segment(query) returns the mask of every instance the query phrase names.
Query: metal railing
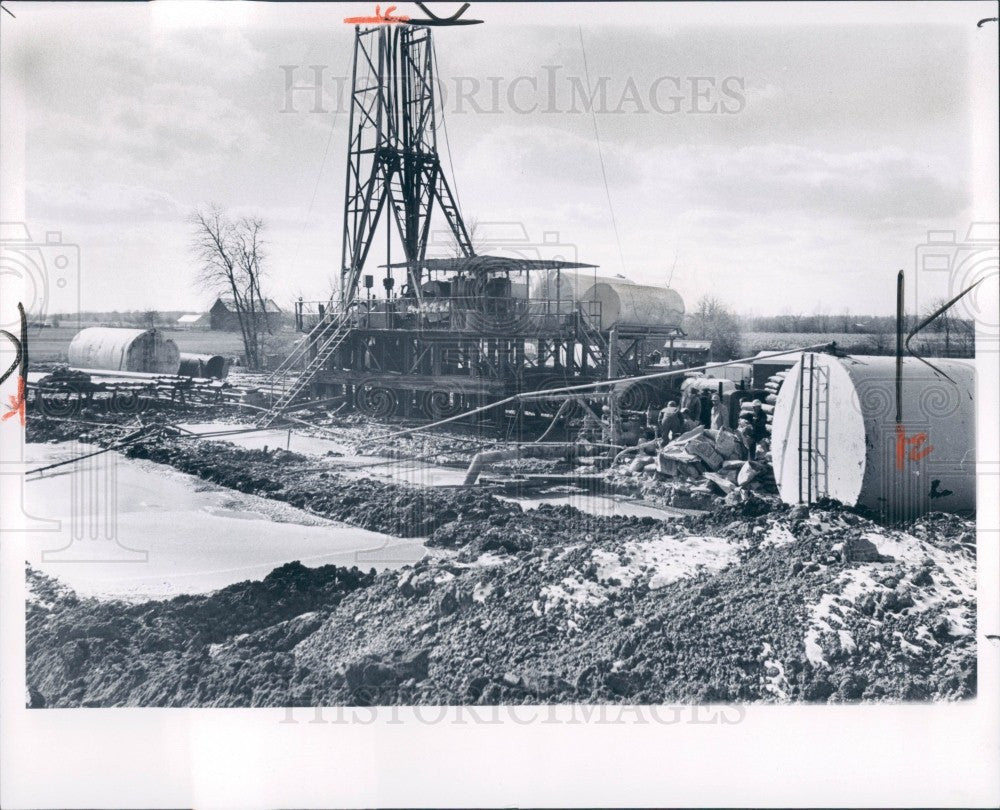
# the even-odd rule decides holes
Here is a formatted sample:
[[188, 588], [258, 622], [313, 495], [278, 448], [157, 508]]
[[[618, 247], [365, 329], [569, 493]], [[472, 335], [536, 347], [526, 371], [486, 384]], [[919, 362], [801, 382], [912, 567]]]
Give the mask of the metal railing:
[[454, 331], [475, 331], [501, 327], [513, 334], [554, 330], [573, 331], [584, 318], [589, 332], [597, 328], [601, 321], [601, 304], [597, 301], [579, 302], [567, 299], [524, 299], [508, 297], [470, 296], [438, 297], [427, 296], [421, 299], [409, 298], [358, 300], [349, 311], [330, 309], [329, 302], [297, 301], [295, 308], [296, 326], [301, 331], [311, 331], [317, 323], [349, 319], [351, 326], [358, 329], [424, 329]]

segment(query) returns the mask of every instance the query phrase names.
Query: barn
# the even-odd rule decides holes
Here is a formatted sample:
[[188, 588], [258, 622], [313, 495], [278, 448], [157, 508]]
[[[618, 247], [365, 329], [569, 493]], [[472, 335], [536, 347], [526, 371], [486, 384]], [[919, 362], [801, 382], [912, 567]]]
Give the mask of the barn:
[[206, 312], [204, 313], [187, 313], [180, 316], [175, 323], [176, 327], [182, 329], [209, 329], [211, 325], [211, 321], [210, 314]]
[[[210, 324], [211, 330], [222, 331], [240, 331], [240, 325], [234, 300], [231, 296], [219, 296], [209, 311]], [[269, 325], [273, 327], [277, 325], [283, 312], [272, 299], [268, 298], [264, 303], [265, 309], [264, 313], [258, 313], [258, 317], [262, 319], [266, 318]]]

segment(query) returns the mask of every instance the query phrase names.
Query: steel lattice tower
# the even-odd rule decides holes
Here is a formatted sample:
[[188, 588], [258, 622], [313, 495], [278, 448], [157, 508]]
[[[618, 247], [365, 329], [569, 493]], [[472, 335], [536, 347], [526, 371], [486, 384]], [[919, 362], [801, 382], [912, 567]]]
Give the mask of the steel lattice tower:
[[420, 296], [420, 262], [425, 258], [432, 215], [436, 202], [445, 217], [461, 252], [469, 258], [475, 253], [439, 158], [436, 138], [434, 51], [429, 27], [402, 25], [398, 26], [356, 27], [352, 80], [341, 279], [341, 302], [346, 305], [355, 300], [361, 276], [383, 209], [389, 203], [409, 267], [408, 280], [416, 295]]

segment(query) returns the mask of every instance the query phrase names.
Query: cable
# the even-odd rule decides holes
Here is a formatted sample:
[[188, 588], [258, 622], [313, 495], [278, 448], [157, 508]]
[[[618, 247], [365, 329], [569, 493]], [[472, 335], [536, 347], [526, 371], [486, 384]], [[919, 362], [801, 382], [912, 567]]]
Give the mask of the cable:
[[[447, 118], [445, 114], [444, 106], [441, 107], [441, 116], [442, 128], [445, 136], [446, 150], [448, 157], [451, 174], [456, 206], [464, 225], [463, 207], [461, 203], [460, 196], [458, 189], [458, 180], [454, 166], [447, 127]], [[440, 72], [437, 58], [436, 49], [431, 46], [434, 62], [435, 79], [440, 76]]]
[[[301, 246], [302, 233], [308, 223], [318, 191], [318, 189], [329, 151], [336, 124], [340, 111], [340, 99], [338, 98], [336, 107], [333, 113], [331, 125], [319, 171], [317, 175], [309, 206], [305, 217], [303, 223], [292, 264], [292, 270], [296, 268]], [[312, 51], [312, 45], [307, 53], [307, 60]]]
[[622, 271], [625, 272], [625, 264], [618, 227], [610, 194], [606, 170], [593, 101], [593, 97], [589, 77], [589, 72], [582, 31], [582, 26], [578, 26], [587, 90], [587, 96], [590, 104], [595, 137], [599, 158], [602, 176], [612, 224], [616, 240]]
[[114, 442], [107, 447], [100, 450], [79, 455], [67, 460], [57, 462], [25, 472], [25, 476], [43, 472], [55, 468], [75, 463], [88, 458], [125, 447], [143, 437], [152, 427], [152, 432], [148, 435], [155, 435], [160, 432], [161, 428], [155, 426], [145, 426]]

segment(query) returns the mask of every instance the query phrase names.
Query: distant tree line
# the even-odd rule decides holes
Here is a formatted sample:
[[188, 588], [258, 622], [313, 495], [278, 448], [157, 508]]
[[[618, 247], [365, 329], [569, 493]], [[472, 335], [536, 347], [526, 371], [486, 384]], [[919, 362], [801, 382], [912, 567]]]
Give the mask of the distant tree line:
[[174, 325], [179, 318], [191, 310], [162, 311], [152, 310], [121, 310], [102, 311], [88, 310], [77, 313], [55, 313], [48, 316], [47, 321], [49, 325], [54, 327], [75, 325], [78, 321], [84, 323], [97, 323], [111, 325], [132, 326], [145, 328], [169, 326]]
[[[711, 340], [712, 359], [718, 361], [734, 359], [768, 349], [784, 349], [796, 344], [793, 335], [815, 335], [820, 341], [825, 335], [837, 341], [841, 350], [857, 354], [889, 354], [895, 352], [897, 324], [894, 316], [812, 314], [787, 314], [767, 316], [743, 316], [736, 314], [731, 307], [713, 296], [704, 296], [686, 313], [683, 327], [689, 338]], [[939, 314], [915, 335], [910, 345], [914, 351], [929, 356], [972, 357], [975, 349], [975, 326], [972, 320], [963, 316], [963, 311], [952, 308]], [[945, 305], [944, 298], [926, 304], [918, 314], [908, 314], [903, 319], [903, 332], [907, 334]], [[770, 339], [766, 335], [789, 335], [788, 340]], [[844, 335], [857, 335], [855, 340]]]
[[[883, 316], [842, 314], [838, 315], [824, 314], [787, 314], [760, 316], [742, 316], [738, 319], [741, 329], [748, 332], [827, 334], [836, 333], [851, 334], [896, 333], [896, 315]], [[927, 327], [930, 331], [959, 337], [963, 334], [974, 334], [973, 320], [951, 313], [945, 313]], [[904, 317], [904, 327], [908, 331], [945, 301], [935, 301], [923, 308], [919, 316], [909, 314]]]

